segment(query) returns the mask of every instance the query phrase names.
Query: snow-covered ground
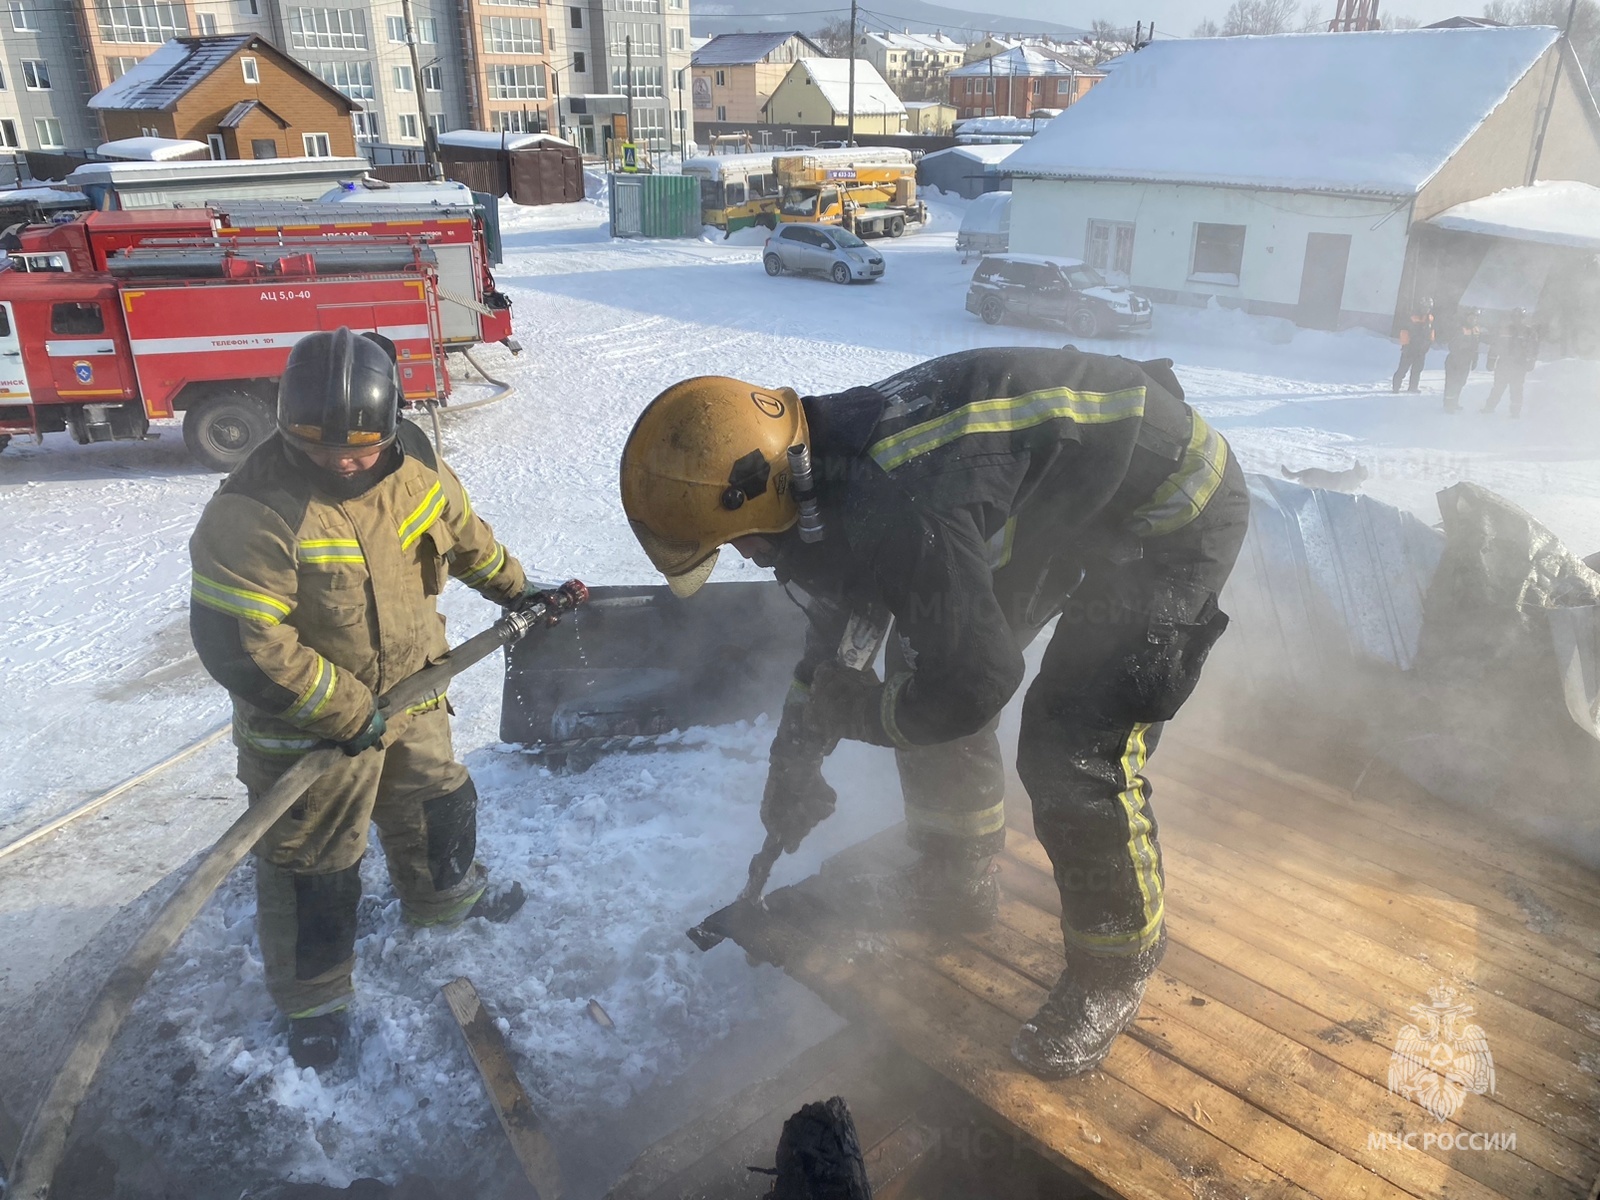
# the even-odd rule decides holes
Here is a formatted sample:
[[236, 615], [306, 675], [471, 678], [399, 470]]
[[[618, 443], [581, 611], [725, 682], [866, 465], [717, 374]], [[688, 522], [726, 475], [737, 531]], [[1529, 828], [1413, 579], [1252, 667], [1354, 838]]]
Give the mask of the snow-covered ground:
[[[436, 989], [469, 974], [503, 1021], [527, 1082], [552, 1120], [576, 1197], [598, 1196], [645, 1142], [832, 1026], [827, 1010], [772, 969], [752, 969], [731, 945], [701, 956], [681, 931], [738, 891], [759, 827], [766, 721], [691, 734], [679, 753], [604, 761], [582, 776], [549, 776], [497, 741], [499, 675], [485, 666], [455, 685], [456, 742], [483, 795], [481, 849], [494, 871], [529, 885], [529, 908], [509, 926], [442, 933], [404, 928], [373, 850], [360, 936], [360, 1061], [322, 1078], [292, 1069], [260, 978], [248, 869], [238, 872], [169, 959], [120, 1041], [85, 1120], [121, 1129], [152, 1156], [199, 1171], [187, 1195], [232, 1196], [271, 1177], [343, 1184], [360, 1175], [459, 1174], [501, 1152], [492, 1114]], [[616, 456], [637, 412], [661, 387], [690, 374], [731, 374], [814, 392], [870, 382], [929, 356], [980, 345], [1064, 343], [1055, 330], [987, 326], [962, 308], [970, 270], [952, 248], [962, 205], [935, 200], [928, 229], [882, 244], [888, 272], [872, 287], [763, 275], [757, 236], [678, 242], [611, 242], [598, 203], [503, 212], [509, 258], [497, 276], [514, 301], [520, 359], [492, 347], [482, 359], [518, 385], [512, 400], [446, 420], [444, 449], [501, 537], [544, 577], [607, 583], [653, 582], [615, 501]], [[225, 697], [201, 672], [187, 641], [187, 536], [217, 480], [189, 462], [174, 426], [156, 442], [79, 447], [57, 434], [40, 446], [14, 444], [0, 459], [0, 505], [8, 567], [0, 581], [0, 659], [8, 717], [0, 728], [0, 845], [184, 745], [225, 717]], [[1440, 411], [1441, 355], [1416, 396], [1388, 394], [1396, 347], [1369, 333], [1321, 334], [1225, 311], [1158, 308], [1152, 333], [1085, 347], [1141, 358], [1171, 356], [1191, 396], [1251, 469], [1368, 466], [1367, 492], [1436, 521], [1435, 491], [1468, 477], [1525, 505], [1582, 554], [1600, 547], [1600, 378], [1591, 363], [1555, 362], [1534, 372], [1523, 421], [1478, 415], [1488, 377], [1475, 376], [1460, 416]], [[143, 786], [98, 817], [0, 864], [0, 1097], [19, 1117], [37, 1096], [33, 1081], [134, 915], [123, 910], [218, 834], [242, 803], [225, 743]], [[841, 794], [840, 813], [779, 868], [776, 883], [808, 874], [824, 856], [897, 819], [898, 792], [887, 753], [848, 746], [827, 767]], [[474, 594], [454, 588], [443, 604], [458, 637], [494, 616]], [[616, 1023], [604, 1031], [586, 1013], [595, 998]], [[752, 570], [726, 555], [719, 578]]]

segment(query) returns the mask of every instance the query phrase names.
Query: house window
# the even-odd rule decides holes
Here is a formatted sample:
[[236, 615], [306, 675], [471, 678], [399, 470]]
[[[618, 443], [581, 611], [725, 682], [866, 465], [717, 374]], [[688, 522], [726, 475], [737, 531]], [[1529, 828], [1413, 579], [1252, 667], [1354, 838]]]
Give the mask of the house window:
[[382, 140], [382, 129], [379, 114], [374, 111], [360, 111], [352, 113], [353, 134], [357, 142], [376, 142]]
[[421, 43], [430, 45], [437, 44], [438, 39], [437, 28], [437, 19], [433, 17], [418, 17], [415, 22], [418, 39]]
[[0, 119], [0, 147], [11, 149], [21, 149], [15, 121], [10, 119]]
[[414, 80], [412, 69], [409, 65], [402, 66], [396, 65], [392, 69], [393, 88], [399, 92], [414, 92]]
[[666, 132], [666, 107], [648, 106], [635, 107], [634, 123], [632, 132], [634, 140], [649, 143], [658, 143], [665, 140]]
[[660, 0], [620, 0], [620, 11], [646, 13], [656, 13], [660, 11]]
[[1035, 97], [1042, 97], [1043, 89], [1043, 80], [1040, 78], [1035, 78], [1032, 82], [1032, 92]]
[[351, 99], [373, 99], [375, 95], [373, 68], [372, 62], [322, 62], [314, 65], [315, 70], [323, 81]]
[[[687, 85], [687, 76], [688, 72], [686, 68], [680, 68], [674, 72], [674, 88], [680, 91], [685, 89]], [[0, 86], [4, 86], [1, 82]]]
[[663, 97], [663, 68], [658, 66], [645, 67], [637, 66], [633, 68], [630, 90], [626, 67], [613, 67], [611, 74], [611, 92], [618, 95], [630, 94], [636, 98], [643, 97]]
[[22, 73], [26, 89], [30, 91], [52, 90], [47, 65], [43, 60], [23, 59], [21, 63]]
[[489, 67], [489, 92], [491, 98], [499, 100], [542, 99], [546, 98], [546, 78], [544, 66], [539, 64], [499, 65]]
[[368, 49], [368, 44], [365, 15], [362, 11], [329, 8], [297, 7], [289, 10], [290, 45], [296, 49]]
[[278, 157], [278, 145], [274, 139], [269, 138], [265, 139], [252, 139], [251, 144], [252, 157], [257, 160], [266, 159], [273, 159]]
[[403, 16], [390, 16], [386, 18], [387, 38], [390, 43], [403, 44], [408, 41], [406, 34], [405, 21]]
[[113, 81], [119, 79], [135, 66], [140, 61], [137, 57], [125, 56], [113, 56], [106, 60], [107, 70], [109, 79]]
[[618, 56], [626, 54], [629, 38], [632, 44], [632, 51], [635, 56], [657, 57], [661, 56], [661, 25], [653, 23], [614, 22], [609, 25], [609, 50]]
[[420, 128], [417, 114], [409, 113], [398, 114], [399, 134], [402, 139], [413, 140], [420, 140]]
[[491, 127], [494, 132], [515, 133], [527, 133], [540, 132], [540, 114], [536, 111], [530, 113], [526, 109], [511, 111], [496, 111], [491, 113]]
[[32, 24], [32, 0], [24, 2], [14, 1], [8, 4], [12, 30], [20, 32], [34, 31], [37, 27]]
[[586, 73], [586, 58], [584, 52], [574, 52], [572, 60], [572, 72], [579, 74]]
[[579, 29], [583, 28], [583, 13], [581, 8], [577, 7], [569, 7], [570, 28], [575, 29]]
[[715, 72], [715, 82], [716, 86], [721, 87], [726, 86], [726, 75], [725, 71], [720, 69]]
[[451, 126], [447, 116], [441, 113], [429, 114], [428, 121], [436, 136], [450, 131]]
[[222, 135], [214, 133], [207, 135], [206, 139], [210, 152], [210, 157], [214, 160], [225, 160], [227, 157], [225, 144]]
[[[259, 6], [259, 0], [244, 0], [245, 6], [250, 15], [259, 15], [260, 11]], [[277, 157], [274, 153], [273, 157]]]
[[302, 135], [303, 148], [305, 157], [331, 157], [331, 143], [328, 133], [308, 133]]
[[538, 20], [530, 18], [514, 18], [490, 17], [485, 20], [485, 44], [488, 52], [498, 54], [534, 54], [543, 53], [542, 29]]
[[680, 11], [684, 9], [684, 0], [669, 0], [669, 6], [671, 9]]
[[422, 77], [425, 90], [432, 92], [442, 92], [442, 68], [437, 65], [422, 68]]
[[1104, 273], [1126, 277], [1130, 274], [1135, 228], [1132, 223], [1090, 220], [1087, 225], [1085, 260], [1090, 266]]
[[244, 57], [240, 60], [244, 81], [249, 84], [256, 85], [260, 83], [258, 60], [252, 57]]
[[136, 43], [159, 44], [188, 33], [186, 6], [182, 1], [155, 3], [122, 2], [118, 0], [96, 0], [96, 9], [102, 39], [109, 43]]
[[51, 118], [44, 118], [35, 120], [36, 132], [42, 148], [62, 148], [65, 144], [62, 135], [59, 119]]
[[727, 110], [725, 106], [716, 106], [716, 120], [719, 122], [727, 122]]
[[216, 36], [217, 30], [216, 15], [208, 13], [198, 13], [196, 17], [198, 33], [203, 36]]
[[965, 91], [968, 96], [974, 94], [975, 81], [970, 77], [965, 80]]
[[681, 26], [673, 27], [670, 31], [670, 41], [671, 49], [681, 51], [685, 49], [685, 31]]
[[5, 77], [4, 70], [0, 68], [0, 91], [4, 91], [7, 90], [7, 86]]
[[1189, 277], [1191, 281], [1231, 286], [1239, 285], [1246, 226], [1196, 223], [1191, 271]]

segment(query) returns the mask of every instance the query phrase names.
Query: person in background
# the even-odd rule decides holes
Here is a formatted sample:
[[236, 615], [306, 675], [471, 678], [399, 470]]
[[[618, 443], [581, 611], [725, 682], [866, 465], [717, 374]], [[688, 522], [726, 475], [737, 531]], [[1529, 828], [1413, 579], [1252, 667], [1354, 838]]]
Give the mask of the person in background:
[[1519, 308], [1513, 310], [1497, 341], [1493, 385], [1482, 412], [1487, 414], [1495, 411], [1502, 396], [1510, 390], [1510, 417], [1514, 419], [1521, 416], [1525, 378], [1536, 362], [1541, 339], [1538, 330], [1528, 322], [1525, 309]]
[[1403, 379], [1409, 371], [1408, 392], [1418, 393], [1420, 376], [1427, 354], [1434, 342], [1433, 301], [1428, 297], [1422, 297], [1400, 330], [1401, 357], [1392, 381], [1391, 391], [1398, 394]]
[[1460, 412], [1460, 398], [1470, 373], [1474, 369], [1482, 339], [1478, 310], [1465, 306], [1458, 310], [1455, 320], [1451, 323], [1446, 340], [1447, 354], [1445, 365], [1444, 412]]

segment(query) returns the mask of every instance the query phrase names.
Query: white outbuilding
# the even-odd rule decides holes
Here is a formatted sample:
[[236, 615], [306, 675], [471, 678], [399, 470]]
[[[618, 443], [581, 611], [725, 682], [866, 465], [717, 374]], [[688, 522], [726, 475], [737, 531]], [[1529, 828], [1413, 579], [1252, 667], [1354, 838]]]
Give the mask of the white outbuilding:
[[1430, 218], [1469, 201], [1545, 179], [1600, 184], [1600, 116], [1572, 50], [1553, 27], [1431, 29], [1157, 41], [1140, 51], [1006, 160], [1013, 182], [1011, 245], [1014, 252], [1075, 256], [1160, 301], [1198, 303], [1218, 301], [1324, 328], [1364, 325], [1388, 331], [1398, 310], [1425, 294], [1448, 306], [1458, 301], [1477, 267], [1441, 253]]

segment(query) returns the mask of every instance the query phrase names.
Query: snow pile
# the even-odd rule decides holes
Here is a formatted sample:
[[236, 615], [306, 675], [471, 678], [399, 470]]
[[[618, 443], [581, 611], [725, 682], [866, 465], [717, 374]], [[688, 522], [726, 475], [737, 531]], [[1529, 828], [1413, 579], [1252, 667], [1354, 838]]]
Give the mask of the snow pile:
[[1188, 39], [1154, 42], [1127, 61], [1040, 133], [1007, 164], [1016, 175], [1256, 186], [1411, 196], [1430, 180], [1560, 36], [1557, 29], [1537, 26]]

